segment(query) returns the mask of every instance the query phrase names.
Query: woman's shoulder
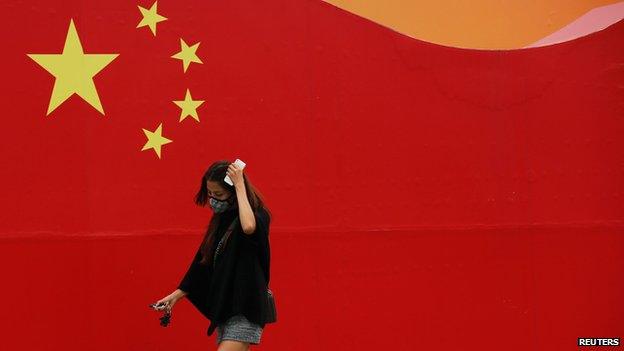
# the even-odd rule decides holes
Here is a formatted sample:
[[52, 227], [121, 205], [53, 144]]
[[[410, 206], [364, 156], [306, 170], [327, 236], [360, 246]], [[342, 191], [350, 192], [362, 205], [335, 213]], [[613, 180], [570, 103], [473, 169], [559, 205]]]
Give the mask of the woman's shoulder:
[[269, 227], [271, 220], [271, 214], [266, 208], [262, 207], [259, 207], [256, 212], [259, 218], [258, 219], [264, 226]]
[[260, 214], [270, 219], [271, 215], [271, 214], [267, 208], [260, 206], [262, 207], [258, 207], [258, 209], [256, 211]]

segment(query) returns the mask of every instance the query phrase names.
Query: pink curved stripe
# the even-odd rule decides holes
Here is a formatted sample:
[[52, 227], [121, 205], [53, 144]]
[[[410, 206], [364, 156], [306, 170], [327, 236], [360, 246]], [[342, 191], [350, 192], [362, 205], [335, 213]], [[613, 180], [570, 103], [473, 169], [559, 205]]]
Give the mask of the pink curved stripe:
[[603, 29], [621, 20], [624, 16], [624, 1], [615, 4], [603, 6], [593, 9], [561, 29], [525, 47], [526, 48], [545, 46], [563, 42], [578, 38]]

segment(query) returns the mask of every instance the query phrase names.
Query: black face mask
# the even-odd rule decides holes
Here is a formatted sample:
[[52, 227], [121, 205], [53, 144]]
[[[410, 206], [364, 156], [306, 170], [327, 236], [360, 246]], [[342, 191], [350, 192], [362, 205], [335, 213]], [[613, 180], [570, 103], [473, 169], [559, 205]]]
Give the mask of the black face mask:
[[231, 196], [228, 199], [224, 200], [218, 200], [214, 198], [210, 197], [209, 202], [211, 207], [215, 213], [220, 213], [225, 211], [235, 206], [234, 205], [230, 200], [231, 200], [233, 195], [229, 195]]

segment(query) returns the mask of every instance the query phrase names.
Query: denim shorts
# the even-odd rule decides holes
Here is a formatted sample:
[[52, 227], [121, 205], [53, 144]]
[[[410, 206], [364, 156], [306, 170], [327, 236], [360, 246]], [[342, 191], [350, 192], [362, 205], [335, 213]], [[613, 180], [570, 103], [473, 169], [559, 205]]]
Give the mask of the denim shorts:
[[217, 336], [216, 340], [217, 346], [223, 340], [232, 340], [250, 343], [251, 344], [259, 345], [263, 329], [260, 325], [251, 322], [247, 320], [244, 315], [240, 314], [231, 317], [223, 324], [216, 327]]

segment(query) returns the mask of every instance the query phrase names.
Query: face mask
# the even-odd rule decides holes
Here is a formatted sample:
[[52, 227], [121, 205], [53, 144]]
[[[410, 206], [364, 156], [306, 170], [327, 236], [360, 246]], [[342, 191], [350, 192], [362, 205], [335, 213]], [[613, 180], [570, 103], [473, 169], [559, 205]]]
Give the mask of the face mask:
[[231, 207], [233, 206], [227, 201], [230, 199], [222, 201], [215, 199], [211, 197], [209, 200], [210, 205], [215, 213], [220, 213], [225, 211]]

